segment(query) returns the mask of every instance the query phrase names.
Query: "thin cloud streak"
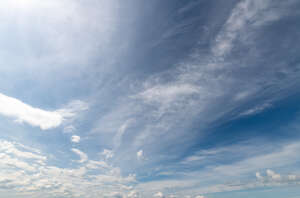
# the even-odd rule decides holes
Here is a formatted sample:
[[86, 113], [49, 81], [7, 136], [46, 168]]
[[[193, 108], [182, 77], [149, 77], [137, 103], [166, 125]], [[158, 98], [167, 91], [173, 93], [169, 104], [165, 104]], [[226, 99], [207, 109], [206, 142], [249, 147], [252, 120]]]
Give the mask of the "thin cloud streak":
[[80, 157], [80, 160], [77, 162], [82, 163], [83, 163], [87, 161], [88, 160], [88, 156], [83, 152], [78, 149], [74, 148], [72, 148], [72, 151]]

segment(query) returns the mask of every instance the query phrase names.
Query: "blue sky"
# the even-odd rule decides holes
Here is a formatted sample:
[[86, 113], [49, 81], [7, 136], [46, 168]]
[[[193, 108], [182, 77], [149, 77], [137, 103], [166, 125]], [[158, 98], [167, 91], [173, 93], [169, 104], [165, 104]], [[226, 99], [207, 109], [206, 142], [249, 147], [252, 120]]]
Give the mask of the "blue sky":
[[248, 198], [300, 198], [300, 134], [300, 57], [300, 2], [296, 0], [210, 0], [193, 0], [185, 1], [173, 0], [131, 1], [111, 0], [3, 0], [0, 5], [0, 197], [25, 198], [39, 197], [52, 198], [153, 198]]

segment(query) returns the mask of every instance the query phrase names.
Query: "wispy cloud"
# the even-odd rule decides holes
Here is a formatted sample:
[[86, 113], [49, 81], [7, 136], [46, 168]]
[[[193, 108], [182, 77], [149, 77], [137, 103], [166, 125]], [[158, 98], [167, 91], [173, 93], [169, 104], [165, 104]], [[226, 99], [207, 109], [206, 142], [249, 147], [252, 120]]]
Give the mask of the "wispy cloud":
[[127, 120], [126, 119], [125, 123], [122, 124], [118, 129], [113, 139], [114, 143], [114, 145], [115, 149], [119, 148], [122, 142], [122, 139], [124, 134], [128, 128], [134, 121], [131, 119]]
[[143, 99], [147, 102], [153, 102], [165, 104], [171, 103], [177, 100], [182, 100], [185, 96], [198, 93], [199, 91], [198, 92], [199, 87], [187, 84], [181, 84], [175, 85], [177, 84], [172, 84], [170, 85], [160, 85], [152, 87], [138, 94], [137, 97]]
[[260, 105], [247, 110], [241, 113], [240, 116], [247, 116], [256, 114], [261, 112], [271, 107], [272, 105], [268, 103], [266, 103], [261, 105]]
[[[170, 193], [175, 191], [177, 195], [192, 195], [222, 192], [250, 189], [267, 186], [275, 186], [295, 184], [298, 186], [300, 177], [297, 173], [279, 174], [273, 170], [289, 169], [287, 167], [294, 167], [300, 161], [297, 157], [297, 151], [299, 148], [299, 142], [282, 145], [271, 145], [255, 146], [251, 143], [248, 147], [245, 142], [239, 145], [200, 151], [196, 154], [190, 157], [185, 158], [182, 162], [186, 168], [182, 168], [182, 164], [176, 167], [176, 163], [171, 165], [176, 171], [164, 176], [173, 176], [168, 179], [160, 180], [156, 180], [138, 184], [137, 187], [140, 191], [151, 193], [160, 191]], [[229, 165], [224, 164], [223, 160], [230, 157], [232, 159]], [[188, 171], [191, 167], [200, 167], [204, 167], [198, 170]], [[165, 170], [171, 170], [167, 166]], [[248, 156], [242, 158], [240, 156]], [[263, 174], [262, 170], [265, 170]]]
[[[209, 132], [211, 128], [222, 123], [231, 121], [242, 116], [254, 116], [273, 106], [273, 102], [286, 95], [277, 93], [278, 89], [274, 87], [289, 86], [287, 82], [278, 78], [277, 72], [271, 64], [262, 67], [260, 61], [264, 58], [257, 55], [254, 49], [258, 48], [254, 38], [258, 37], [263, 39], [259, 32], [267, 31], [263, 26], [280, 18], [281, 12], [277, 17], [264, 21], [263, 13], [272, 7], [270, 1], [262, 2], [245, 0], [234, 4], [224, 24], [220, 28], [210, 45], [210, 49], [204, 53], [200, 50], [196, 49], [185, 59], [172, 66], [169, 70], [151, 75], [146, 79], [131, 84], [131, 92], [116, 105], [103, 115], [96, 123], [92, 131], [111, 132], [115, 145], [119, 145], [122, 154], [116, 152], [115, 156], [121, 155], [126, 152], [129, 159], [136, 159], [138, 150], [147, 147], [147, 155], [156, 154], [168, 147], [174, 156], [179, 155], [178, 152], [182, 152], [192, 144], [197, 144], [196, 136], [194, 140], [192, 135], [204, 137]], [[199, 153], [199, 155], [188, 156], [182, 164], [194, 163], [200, 165], [205, 160], [214, 162], [216, 156], [221, 157], [217, 154]], [[235, 49], [240, 48], [253, 49], [249, 54], [244, 53], [236, 55]], [[197, 125], [197, 134], [187, 135], [189, 129]], [[153, 156], [152, 161], [163, 160], [169, 156]], [[219, 151], [227, 154], [232, 151]], [[264, 73], [268, 74], [268, 79], [266, 80]], [[125, 131], [129, 136], [124, 138]], [[126, 123], [132, 119], [134, 123]], [[292, 72], [286, 67], [287, 73]], [[284, 68], [283, 64], [277, 68]]]
[[[18, 158], [27, 159], [32, 159], [39, 160], [42, 162], [46, 160], [47, 159], [46, 156], [42, 156], [38, 153], [34, 152], [30, 148], [31, 152], [25, 151], [22, 151], [21, 152], [22, 147], [23, 149], [24, 150], [24, 146], [23, 148], [22, 145], [18, 145], [18, 144], [7, 141], [0, 141], [0, 148], [1, 152], [12, 155]], [[18, 148], [19, 146], [19, 150]], [[27, 149], [28, 151], [28, 148]]]
[[280, 150], [273, 152], [254, 156], [236, 163], [234, 163], [230, 165], [225, 165], [217, 166], [214, 170], [220, 174], [229, 175], [240, 175], [247, 174], [250, 172], [268, 167], [279, 168], [279, 167], [291, 165], [300, 160], [296, 158], [297, 152], [300, 146], [299, 142], [296, 143], [292, 143], [281, 147]]
[[75, 131], [76, 129], [73, 125], [69, 125], [69, 126], [64, 127], [63, 132], [66, 133], [71, 133]]
[[[237, 4], [237, 5], [232, 11], [223, 28], [218, 36], [217, 35], [216, 41], [212, 49], [214, 55], [218, 57], [227, 55], [231, 50], [234, 46], [235, 39], [244, 31], [249, 23], [254, 23], [252, 22], [264, 20], [259, 14], [267, 8], [271, 2], [268, 0], [262, 2], [258, 1], [244, 0]], [[275, 20], [276, 18], [272, 18]], [[266, 22], [268, 21], [263, 21]]]
[[72, 151], [77, 154], [80, 158], [81, 159], [77, 162], [82, 163], [83, 163], [87, 161], [88, 160], [88, 156], [83, 152], [78, 149], [74, 148], [72, 148]]

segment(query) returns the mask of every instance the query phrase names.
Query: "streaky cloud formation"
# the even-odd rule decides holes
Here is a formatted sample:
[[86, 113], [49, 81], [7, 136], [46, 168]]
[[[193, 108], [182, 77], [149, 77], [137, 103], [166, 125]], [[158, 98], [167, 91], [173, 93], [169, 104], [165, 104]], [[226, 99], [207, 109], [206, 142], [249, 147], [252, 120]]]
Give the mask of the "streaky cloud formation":
[[83, 163], [87, 161], [88, 160], [88, 156], [86, 154], [79, 150], [75, 148], [72, 148], [72, 151], [77, 154], [80, 158], [81, 159], [77, 162], [82, 163]]

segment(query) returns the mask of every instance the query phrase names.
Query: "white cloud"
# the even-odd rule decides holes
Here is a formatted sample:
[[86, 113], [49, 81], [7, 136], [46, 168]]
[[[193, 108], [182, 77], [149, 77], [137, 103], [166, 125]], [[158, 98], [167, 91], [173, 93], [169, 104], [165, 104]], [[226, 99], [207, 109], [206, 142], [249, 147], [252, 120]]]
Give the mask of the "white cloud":
[[137, 153], [137, 159], [140, 160], [144, 158], [144, 154], [143, 150], [139, 150]]
[[42, 129], [44, 130], [57, 127], [58, 126], [62, 123], [63, 119], [64, 119], [62, 115], [55, 111], [48, 111], [37, 108], [32, 107], [28, 105], [17, 99], [10, 97], [4, 95], [0, 93], [0, 114], [11, 117], [15, 118], [17, 122], [21, 122], [19, 123], [25, 122], [34, 126], [38, 126]]
[[63, 116], [64, 119], [69, 118], [74, 118], [79, 112], [84, 111], [88, 109], [88, 104], [79, 100], [75, 100], [71, 102], [65, 107], [61, 109], [56, 110], [59, 114]]
[[75, 143], [79, 143], [81, 138], [79, 137], [81, 136], [74, 135], [71, 137], [71, 141]]
[[45, 161], [47, 158], [44, 156], [39, 155], [41, 154], [30, 152], [22, 151], [19, 149], [18, 149], [16, 144], [6, 141], [0, 141], [0, 151], [5, 153], [10, 154], [19, 158], [28, 159], [34, 159], [42, 161]]
[[182, 99], [182, 97], [197, 93], [199, 92], [199, 88], [193, 85], [187, 84], [177, 84], [179, 85], [173, 84], [169, 84], [171, 85], [160, 85], [149, 88], [140, 93], [135, 97], [140, 98], [141, 98], [146, 102], [155, 102], [165, 104], [171, 103], [179, 99]]
[[299, 181], [300, 177], [294, 174], [282, 175], [272, 170], [268, 169], [267, 168], [265, 176], [261, 175], [259, 172], [256, 174], [259, 174], [259, 177], [257, 177], [259, 183], [256, 185], [261, 185], [276, 186], [281, 185], [296, 184], [300, 184]]
[[[257, 14], [262, 12], [270, 5], [268, 0], [262, 3], [258, 1], [245, 0], [237, 3], [226, 22], [219, 32], [215, 42], [212, 45], [212, 53], [205, 55], [196, 50], [190, 55], [194, 58], [189, 58], [175, 65], [174, 68], [156, 75], [150, 76], [142, 85], [138, 87], [139, 92], [131, 98], [142, 100], [143, 104], [138, 106], [144, 114], [159, 119], [159, 123], [151, 122], [146, 123], [143, 131], [138, 134], [135, 145], [141, 146], [146, 139], [149, 142], [159, 136], [154, 132], [164, 134], [172, 127], [176, 129], [174, 125], [181, 126], [195, 119], [203, 123], [198, 125], [206, 127], [207, 123], [218, 122], [224, 122], [230, 119], [235, 119], [239, 116], [243, 116], [257, 114], [271, 106], [265, 103], [265, 99], [260, 98], [261, 91], [264, 86], [265, 81], [258, 76], [248, 77], [256, 80], [249, 83], [238, 74], [244, 71], [243, 66], [236, 63], [229, 57], [217, 58], [220, 56], [224, 56], [229, 53], [234, 46], [235, 39], [239, 39], [241, 35], [249, 25], [249, 20], [262, 20]], [[255, 98], [257, 105], [250, 109], [245, 109], [247, 102]], [[165, 129], [159, 130], [157, 126], [165, 124]], [[275, 99], [273, 96], [270, 103]], [[178, 133], [175, 135], [183, 135]]]
[[7, 169], [7, 166], [14, 167], [19, 169], [24, 170], [31, 172], [32, 172], [36, 171], [36, 167], [33, 166], [25, 161], [22, 160], [11, 156], [6, 154], [0, 154], [0, 158], [1, 164], [0, 164], [1, 166], [5, 166]]
[[155, 197], [163, 198], [164, 196], [162, 192], [158, 192], [153, 195]]
[[75, 101], [71, 103], [65, 108], [53, 111], [49, 111], [38, 108], [33, 107], [15, 98], [10, 97], [0, 93], [0, 114], [10, 117], [14, 118], [18, 123], [27, 123], [33, 126], [37, 126], [44, 130], [55, 128], [61, 125], [65, 120], [73, 117], [80, 111], [87, 109], [87, 105], [80, 101]]
[[113, 139], [114, 144], [115, 148], [117, 148], [121, 145], [123, 136], [129, 126], [132, 124], [133, 120], [132, 119], [128, 119], [130, 120], [125, 121], [118, 129], [116, 134]]
[[102, 161], [97, 161], [89, 160], [86, 166], [87, 168], [92, 169], [107, 168], [109, 168], [109, 166], [106, 162]]
[[271, 107], [271, 104], [267, 103], [257, 106], [253, 107], [255, 108], [249, 109], [241, 113], [240, 116], [247, 116], [257, 114]]
[[[170, 137], [174, 142], [166, 141], [170, 145], [176, 144], [185, 132], [184, 127], [190, 124], [195, 120], [199, 121], [200, 133], [205, 133], [205, 127], [214, 122], [213, 126], [217, 125], [217, 122], [225, 122], [230, 119], [235, 119], [237, 115], [243, 114], [248, 115], [262, 112], [267, 107], [262, 105], [269, 96], [259, 97], [262, 95], [266, 80], [259, 76], [255, 76], [251, 73], [246, 75], [245, 64], [247, 60], [243, 59], [239, 65], [239, 60], [232, 60], [230, 56], [225, 60], [216, 60], [214, 56], [222, 56], [229, 53], [234, 44], [234, 39], [239, 39], [240, 34], [250, 25], [247, 20], [258, 17], [255, 15], [262, 10], [259, 6], [259, 1], [255, 1], [254, 6], [249, 5], [251, 1], [246, 0], [237, 3], [223, 28], [221, 28], [217, 41], [212, 46], [214, 52], [207, 54], [198, 53], [202, 50], [196, 50], [185, 60], [174, 65], [171, 69], [164, 72], [149, 76], [145, 81], [132, 85], [134, 90], [139, 90], [129, 99], [124, 100], [110, 111], [107, 115], [103, 115], [97, 131], [106, 132], [120, 132], [119, 134], [123, 134], [126, 128], [124, 124], [128, 118], [134, 118], [139, 126], [133, 128], [130, 132], [134, 138], [133, 144], [127, 146], [130, 151], [141, 148], [146, 143], [150, 145], [155, 142], [165, 141], [159, 137]], [[258, 104], [251, 109], [245, 109], [245, 107], [249, 107], [248, 102], [254, 99]], [[121, 135], [115, 137], [115, 144], [119, 145]], [[201, 157], [195, 157], [187, 160], [200, 161]], [[154, 144], [158, 147], [168, 146], [166, 144]], [[255, 69], [257, 63], [253, 63], [251, 71]], [[263, 3], [263, 8], [269, 5]], [[188, 141], [182, 144], [187, 145]]]
[[[185, 83], [178, 85], [170, 83], [166, 85], [158, 85], [152, 86], [144, 91], [139, 95], [143, 100], [150, 103], [155, 102], [162, 104], [168, 104], [173, 103], [180, 100], [186, 96], [189, 96], [195, 94], [199, 91], [197, 87], [187, 83]], [[98, 167], [105, 165], [103, 162], [97, 162], [87, 161], [87, 157], [86, 155], [87, 167], [95, 170]], [[63, 174], [67, 174], [71, 172], [74, 174], [74, 172], [81, 172], [77, 174], [81, 176], [85, 169], [76, 170], [72, 171], [68, 169], [69, 170], [58, 169], [57, 172], [59, 173], [63, 172]], [[117, 181], [106, 175], [97, 177], [99, 186], [101, 186], [103, 180]], [[104, 150], [103, 153], [107, 159], [111, 158], [113, 155], [112, 151]], [[207, 86], [207, 93], [215, 87], [210, 86], [210, 82], [202, 86]], [[62, 111], [62, 114], [74, 116], [74, 113], [67, 111]], [[143, 157], [143, 150], [141, 150], [136, 153], [138, 157]], [[120, 132], [122, 135], [127, 127], [120, 127]], [[206, 100], [209, 101], [202, 106], [215, 106], [208, 102], [213, 100]], [[194, 161], [199, 160], [199, 158], [191, 158], [188, 160]], [[208, 117], [211, 117], [204, 112], [203, 114]], [[222, 81], [218, 81], [217, 84], [222, 84]], [[217, 97], [211, 97], [207, 99], [214, 99]], [[68, 185], [72, 185], [69, 183], [67, 183], [66, 188], [67, 190]], [[85, 185], [86, 180], [85, 182], [82, 182], [82, 185]], [[223, 46], [224, 49], [228, 49], [226, 48], [226, 42], [225, 47]], [[230, 41], [227, 45], [231, 45]], [[202, 83], [206, 83], [205, 79]], [[244, 96], [239, 97], [244, 99]], [[121, 126], [116, 124], [116, 127]], [[225, 82], [224, 87], [227, 86]], [[135, 153], [131, 154], [135, 155]], [[221, 45], [222, 49], [222, 42]], [[173, 105], [170, 106], [174, 107]], [[106, 122], [109, 123], [111, 122]], [[106, 127], [101, 127], [104, 128]], [[76, 178], [75, 181], [76, 183]]]
[[127, 196], [129, 198], [138, 198], [139, 196], [138, 192], [137, 192], [133, 190], [134, 191], [130, 191]]
[[[30, 39], [38, 35], [40, 36], [40, 46], [31, 45], [27, 45], [27, 53], [22, 52], [22, 44], [17, 45], [20, 50], [15, 50], [17, 55], [22, 53], [23, 57], [15, 62], [23, 62], [25, 59], [32, 63], [25, 69], [31, 69], [40, 75], [44, 75], [38, 72], [44, 70], [50, 71], [63, 65], [70, 68], [69, 64], [82, 63], [87, 63], [90, 58], [95, 57], [95, 52], [99, 47], [103, 50], [107, 47], [112, 33], [116, 28], [116, 5], [112, 3], [104, 1], [92, 1], [97, 6], [90, 6], [79, 1], [63, 0], [65, 1], [55, 0], [49, 1], [27, 0], [25, 1], [15, 0], [4, 2], [0, 5], [1, 21], [6, 19], [6, 23], [1, 24], [1, 28], [4, 28], [14, 20], [19, 20], [19, 23], [13, 24], [13, 26], [22, 30], [22, 34], [15, 36], [9, 39], [16, 40], [22, 40], [30, 43]], [[36, 50], [50, 50], [51, 52], [41, 54], [39, 60], [32, 60], [36, 58]], [[77, 42], [73, 42], [74, 38], [71, 35], [75, 33], [78, 35]], [[25, 63], [14, 66], [19, 70]], [[49, 65], [50, 60], [56, 60], [56, 64]], [[31, 21], [38, 16], [42, 21]], [[6, 30], [4, 34], [6, 35], [10, 34], [10, 30]], [[13, 14], [7, 10], [18, 10]], [[98, 18], [101, 22], [97, 23], [93, 19]], [[41, 64], [49, 66], [48, 68], [40, 67]], [[96, 8], [101, 4], [101, 12]], [[71, 9], [64, 10], [67, 5]], [[30, 36], [25, 38], [21, 35], [30, 35]], [[80, 31], [84, 26], [85, 32]], [[82, 45], [85, 43], [90, 43], [87, 45]], [[12, 50], [9, 54], [11, 58]], [[51, 14], [55, 11], [55, 15]], [[101, 46], [96, 43], [101, 43]], [[4, 39], [8, 38], [4, 36]], [[14, 62], [14, 60], [9, 62]]]
[[[47, 158], [39, 153], [38, 154], [35, 150], [16, 143], [3, 140], [0, 140], [0, 162], [0, 169], [6, 170], [6, 169], [15, 167], [16, 168], [32, 172], [37, 170], [35, 166], [28, 162], [33, 162], [42, 165], [44, 164]], [[25, 147], [27, 151], [24, 151]]]
[[[171, 175], [176, 176], [180, 176], [180, 179], [171, 179], [147, 182], [139, 185], [138, 186], [141, 191], [158, 192], [163, 192], [169, 189], [179, 189], [179, 195], [190, 194], [203, 194], [248, 189], [266, 186], [275, 186], [295, 184], [299, 184], [300, 178], [297, 174], [291, 174], [285, 175], [277, 173], [272, 169], [288, 169], [289, 167], [297, 165], [299, 163], [298, 152], [300, 145], [298, 141], [287, 145], [272, 145], [270, 148], [269, 145], [251, 146], [246, 146], [250, 143], [241, 143], [241, 145], [217, 148], [210, 150], [203, 150], [198, 152], [196, 156], [203, 157], [199, 162], [206, 168], [192, 172], [187, 171], [180, 172], [176, 171]], [[229, 156], [233, 157], [251, 155], [252, 156], [232, 163], [231, 165], [215, 165], [218, 164], [215, 160], [221, 160]], [[195, 165], [196, 161], [192, 161], [184, 159], [185, 165]], [[263, 169], [267, 169], [263, 174], [257, 171]], [[172, 163], [172, 167], [176, 167], [176, 165]], [[197, 178], [203, 178], [200, 182]], [[214, 185], [210, 185], [206, 183], [214, 183]], [[208, 160], [209, 164], [205, 164]], [[170, 167], [164, 167], [167, 169]]]
[[[82, 164], [76, 169], [68, 168], [62, 168], [51, 165], [48, 165], [47, 158], [43, 156], [40, 151], [14, 142], [4, 141], [0, 140], [0, 188], [3, 189], [3, 188], [11, 190], [20, 195], [30, 193], [30, 197], [36, 198], [41, 196], [46, 198], [55, 197], [82, 197], [93, 198], [116, 191], [117, 188], [119, 194], [125, 196], [129, 190], [132, 190], [131, 184], [136, 182], [134, 175], [122, 176], [120, 169], [112, 166], [102, 161], [87, 160], [88, 156], [84, 155], [83, 156], [81, 151], [74, 149], [72, 151], [85, 157], [87, 162], [88, 163]], [[23, 151], [26, 147], [26, 154], [22, 153]], [[134, 193], [132, 193], [132, 198], [135, 198]], [[39, 194], [43, 190], [43, 195]], [[43, 163], [39, 163], [42, 159]]]
[[[249, 24], [248, 21], [259, 21], [270, 22], [268, 21], [264, 21], [263, 17], [255, 17], [262, 11], [268, 7], [270, 2], [269, 0], [262, 1], [252, 0], [244, 0], [237, 4], [237, 6], [233, 10], [230, 16], [227, 20], [222, 30], [218, 36], [217, 36], [215, 44], [212, 49], [214, 55], [218, 57], [227, 55], [230, 52], [234, 45], [233, 44], [235, 40], [246, 28]], [[273, 18], [274, 20], [278, 18]]]
[[113, 158], [114, 154], [114, 152], [112, 150], [104, 149], [102, 153], [100, 154], [103, 155], [104, 155], [106, 159], [108, 159]]
[[268, 176], [273, 180], [277, 180], [281, 179], [281, 176], [278, 174], [277, 174], [273, 171], [269, 169], [267, 169], [266, 172], [267, 176]]
[[256, 178], [259, 180], [263, 179], [263, 178], [259, 172], [256, 172]]
[[[177, 180], [172, 179], [168, 180], [148, 182], [143, 184], [139, 185], [140, 189], [159, 192], [170, 189], [180, 189], [178, 193], [179, 197], [183, 197], [182, 194], [201, 194], [216, 193], [233, 191], [251, 189], [260, 187], [273, 186], [283, 186], [292, 184], [293, 185], [299, 185], [300, 178], [295, 175], [291, 175], [284, 176], [269, 170], [270, 171], [266, 171], [266, 175], [267, 176], [263, 176], [257, 172], [257, 176], [261, 179], [255, 180], [250, 180], [248, 179], [244, 182], [240, 181], [241, 177], [236, 178], [237, 182], [228, 182], [228, 181], [224, 184], [218, 184], [215, 180], [213, 185], [209, 185], [208, 186], [206, 182], [202, 183], [194, 177], [200, 178], [211, 183], [212, 180], [206, 180], [205, 177], [213, 177], [217, 175], [210, 173], [206, 175], [200, 175], [196, 172], [191, 174], [194, 176], [191, 178], [181, 178]], [[185, 195], [185, 197], [206, 198], [202, 195], [195, 196]], [[224, 175], [216, 177], [218, 181], [225, 181], [221, 178]], [[267, 175], [267, 172], [269, 172], [269, 175]], [[235, 178], [230, 178], [233, 180]]]
[[[300, 142], [295, 142], [297, 143], [293, 143], [285, 145], [284, 145], [279, 149], [276, 151], [269, 153], [269, 152], [256, 155], [256, 156], [248, 158], [244, 160], [234, 163], [230, 165], [222, 165], [215, 168], [215, 171], [219, 173], [219, 174], [226, 175], [236, 176], [253, 172], [259, 169], [261, 169], [267, 167], [272, 167], [272, 168], [285, 166], [290, 165], [294, 163], [298, 160], [296, 156], [298, 156], [298, 152], [297, 152], [300, 147]], [[278, 178], [279, 176], [270, 170], [268, 170], [268, 175], [272, 175], [274, 173], [274, 178]]]
[[80, 159], [78, 162], [83, 163], [87, 161], [88, 160], [88, 156], [83, 152], [75, 148], [72, 148], [71, 150], [78, 155], [79, 155]]

